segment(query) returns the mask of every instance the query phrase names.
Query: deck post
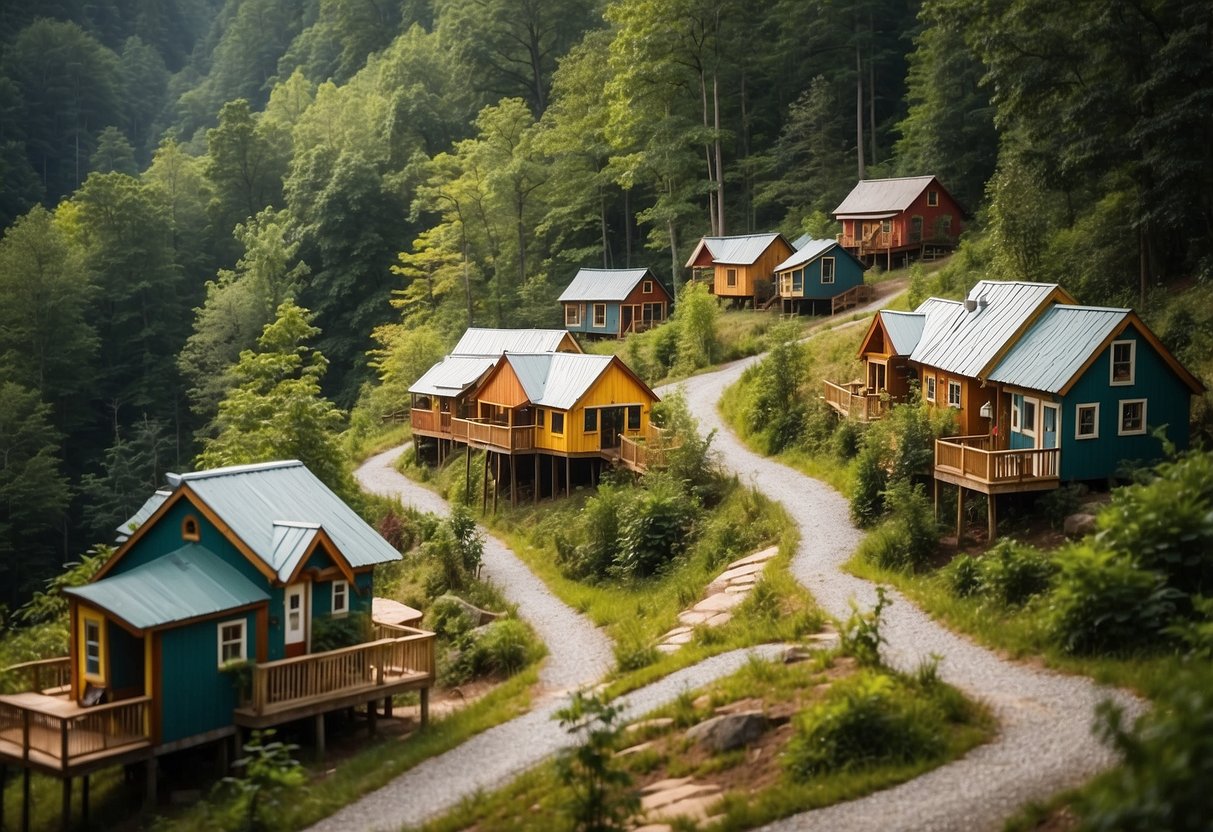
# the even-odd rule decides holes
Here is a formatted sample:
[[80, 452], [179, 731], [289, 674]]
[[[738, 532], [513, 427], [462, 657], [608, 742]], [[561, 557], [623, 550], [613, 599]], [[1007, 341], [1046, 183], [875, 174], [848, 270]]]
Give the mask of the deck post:
[[374, 700], [367, 702], [366, 706], [367, 710], [368, 730], [370, 736], [375, 736], [377, 732], [377, 710]]
[[317, 756], [321, 758], [324, 756], [326, 748], [325, 717], [324, 713], [320, 713], [315, 716], [314, 721], [314, 743]]
[[511, 507], [516, 507], [517, 503], [517, 488], [516, 471], [515, 458], [512, 454], [509, 461], [510, 477]]
[[555, 500], [558, 492], [558, 475], [557, 460], [555, 456], [551, 456], [551, 494], [553, 501]]
[[22, 790], [23, 794], [22, 809], [22, 832], [29, 832], [30, 828], [30, 810], [31, 788], [31, 769], [27, 766], [23, 768], [23, 779]]
[[537, 505], [539, 500], [540, 480], [540, 475], [539, 456], [536, 451], [533, 455], [533, 505]]
[[81, 818], [82, 826], [87, 829], [89, 825], [89, 796], [90, 774], [83, 774], [81, 784]]
[[487, 512], [488, 496], [488, 483], [489, 463], [488, 452], [485, 451], [484, 466], [482, 482], [482, 515]]
[[422, 727], [427, 727], [429, 720], [429, 696], [430, 690], [427, 686], [420, 689], [420, 723]]
[[145, 768], [145, 808], [154, 808], [157, 801], [157, 759], [153, 756], [146, 761]]
[[934, 519], [937, 525], [939, 522], [939, 479], [932, 477], [933, 487]]
[[964, 487], [958, 485], [957, 506], [957, 525], [956, 529], [957, 535], [957, 547], [960, 547], [963, 537], [964, 500]]
[[393, 718], [393, 699], [391, 695], [384, 697], [383, 706], [384, 714], [385, 718]]
[[71, 823], [71, 807], [72, 777], [66, 776], [62, 779], [61, 786], [61, 829], [65, 832], [70, 829]]
[[996, 539], [997, 530], [996, 495], [992, 493], [987, 494], [988, 514], [988, 542], [992, 542]]
[[492, 511], [493, 515], [497, 513], [498, 493], [500, 489], [501, 471], [501, 453], [495, 454], [496, 460], [496, 469], [493, 484]]
[[465, 493], [469, 495], [470, 499], [470, 457], [471, 447], [468, 443], [465, 458]]
[[566, 456], [566, 472], [565, 470], [566, 478], [566, 497], [571, 496], [571, 458]]

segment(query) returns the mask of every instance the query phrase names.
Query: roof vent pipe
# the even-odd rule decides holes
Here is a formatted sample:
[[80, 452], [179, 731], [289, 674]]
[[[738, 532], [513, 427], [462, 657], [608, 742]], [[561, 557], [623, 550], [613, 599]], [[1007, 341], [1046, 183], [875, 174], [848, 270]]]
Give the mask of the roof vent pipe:
[[978, 298], [978, 307], [983, 310], [988, 306], [989, 302], [987, 297], [984, 294]]
[[964, 302], [964, 307], [967, 312], [974, 312], [977, 308], [977, 300], [970, 298], [966, 298]]

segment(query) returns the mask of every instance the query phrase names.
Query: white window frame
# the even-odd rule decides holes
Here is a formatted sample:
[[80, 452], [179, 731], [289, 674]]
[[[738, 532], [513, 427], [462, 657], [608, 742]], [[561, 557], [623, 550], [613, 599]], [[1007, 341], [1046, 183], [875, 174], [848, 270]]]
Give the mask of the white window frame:
[[[103, 679], [102, 643], [104, 628], [104, 619], [91, 616], [83, 616], [84, 674], [86, 679]], [[89, 639], [89, 627], [96, 627], [96, 639]], [[95, 670], [90, 667], [90, 662], [95, 663]]]
[[936, 400], [936, 389], [937, 381], [935, 375], [928, 375], [925, 379], [925, 391], [926, 401], [934, 403]]
[[[1112, 342], [1109, 351], [1109, 386], [1132, 386], [1135, 382], [1136, 340], [1118, 340]], [[1129, 372], [1127, 380], [1117, 380], [1115, 373], [1117, 363], [1116, 358], [1116, 351], [1118, 346], [1129, 346]]]
[[340, 615], [346, 615], [349, 611], [349, 581], [342, 579], [332, 581], [331, 608], [331, 614], [335, 616]]
[[[1099, 439], [1099, 427], [1100, 403], [1082, 403], [1075, 406], [1075, 440]], [[1082, 433], [1082, 419], [1084, 411], [1091, 411], [1093, 415], [1092, 433]]]
[[[247, 620], [242, 618], [220, 622], [217, 626], [218, 658], [218, 666], [222, 667], [233, 662], [243, 661], [247, 659]], [[239, 631], [239, 637], [235, 639], [225, 637], [225, 628], [236, 627]], [[225, 657], [225, 646], [236, 645], [237, 649], [235, 657]]]
[[[1143, 398], [1131, 399], [1120, 400], [1118, 404], [1118, 419], [1117, 423], [1118, 435], [1125, 436], [1144, 435], [1147, 431], [1147, 400]], [[1132, 430], [1125, 430], [1124, 426], [1125, 410], [1127, 405], [1141, 404], [1141, 424], [1140, 428]]]
[[[821, 263], [821, 283], [824, 285], [830, 285], [835, 283], [836, 277], [836, 266], [834, 257], [823, 257]], [[826, 264], [829, 263], [829, 273], [827, 278], [827, 273]]]
[[[605, 327], [607, 322], [607, 304], [603, 303], [594, 303], [592, 308], [593, 320], [593, 324], [594, 328]], [[599, 313], [601, 310], [601, 323]]]
[[653, 281], [649, 280], [642, 281], [642, 294], [648, 295], [653, 293]]
[[1012, 394], [1011, 401], [1011, 430], [1018, 433], [1020, 429], [1020, 409], [1022, 406], [1023, 396], [1019, 394]]
[[[958, 381], [949, 379], [947, 383], [948, 385], [948, 406], [957, 409], [962, 408], [962, 397], [963, 393], [961, 383]], [[953, 390], [955, 390], [955, 401], [953, 401]]]
[[[1037, 427], [1040, 417], [1040, 404], [1039, 400], [1024, 395], [1021, 402], [1022, 412], [1020, 418], [1019, 432], [1025, 436], [1035, 438], [1038, 432]], [[1025, 417], [1026, 417], [1027, 409], [1031, 405], [1033, 417], [1030, 428]]]
[[581, 324], [581, 317], [579, 304], [565, 304], [565, 326], [577, 326]]

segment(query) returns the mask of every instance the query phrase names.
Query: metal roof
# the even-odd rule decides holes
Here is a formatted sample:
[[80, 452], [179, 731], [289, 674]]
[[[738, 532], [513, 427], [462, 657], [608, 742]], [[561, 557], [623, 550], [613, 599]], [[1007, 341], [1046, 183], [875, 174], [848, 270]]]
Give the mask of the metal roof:
[[804, 248], [805, 245], [813, 241], [814, 239], [812, 235], [808, 233], [804, 233], [793, 240], [791, 243], [792, 248], [798, 250]]
[[198, 543], [187, 543], [179, 549], [135, 568], [80, 587], [65, 588], [64, 592], [115, 615], [135, 628], [144, 629], [213, 614], [269, 600], [269, 596], [231, 565]]
[[124, 540], [133, 531], [151, 516], [172, 493], [166, 490], [157, 490], [133, 515], [116, 528], [120, 540]]
[[569, 336], [565, 329], [514, 329], [468, 328], [449, 354], [453, 356], [467, 356], [496, 357], [505, 352], [532, 353], [554, 352], [560, 349], [562, 341]]
[[609, 355], [598, 355], [557, 353], [540, 355], [523, 355], [509, 354], [505, 356], [521, 383], [529, 401], [534, 405], [566, 410], [571, 409], [590, 388], [612, 362], [614, 357]]
[[[558, 298], [559, 302], [592, 301], [623, 301], [643, 279], [654, 279], [648, 269], [604, 269], [582, 268], [577, 273], [570, 284]], [[514, 352], [538, 352], [542, 350], [510, 350]]]
[[912, 354], [922, 335], [926, 319], [926, 314], [915, 312], [905, 312], [889, 310], [880, 310], [879, 315], [884, 329], [893, 347], [893, 354], [904, 356]]
[[369, 525], [299, 461], [292, 460], [224, 468], [179, 475], [168, 474], [170, 485], [187, 484], [216, 515], [266, 564], [275, 569], [276, 550], [280, 542], [278, 529], [284, 522], [322, 527], [350, 566], [357, 568], [400, 559], [401, 555]]
[[409, 393], [443, 396], [455, 396], [472, 386], [489, 370], [495, 365], [498, 356], [472, 356], [452, 355], [444, 358], [424, 373], [409, 389]]
[[969, 292], [969, 299], [978, 302], [972, 312], [963, 303], [932, 298], [915, 310], [927, 314], [922, 334], [910, 357], [913, 361], [951, 373], [979, 379], [990, 363], [1015, 335], [1038, 311], [1058, 287], [1054, 284], [982, 280]]
[[990, 375], [990, 379], [1002, 383], [1057, 394], [1071, 381], [1094, 352], [1130, 313], [1128, 309], [1058, 305], [1047, 310], [1002, 360]]
[[774, 268], [775, 272], [791, 269], [809, 262], [826, 252], [833, 247], [838, 245], [835, 239], [824, 239], [822, 240], [814, 240], [807, 242], [805, 246], [796, 251], [785, 260]]
[[707, 247], [714, 262], [724, 264], [747, 265], [754, 263], [781, 234], [775, 233], [702, 238], [701, 244]]
[[868, 216], [878, 213], [885, 213], [885, 217], [870, 217], [875, 218], [890, 217], [908, 208], [930, 183], [936, 179], [933, 175], [869, 180], [861, 180], [833, 212], [836, 218], [845, 215], [863, 215]]

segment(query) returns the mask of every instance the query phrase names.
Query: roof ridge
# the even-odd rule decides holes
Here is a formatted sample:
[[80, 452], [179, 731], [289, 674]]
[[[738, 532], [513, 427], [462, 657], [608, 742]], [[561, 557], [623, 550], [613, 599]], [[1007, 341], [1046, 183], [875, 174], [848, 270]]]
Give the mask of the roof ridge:
[[929, 179], [938, 178], [933, 174], [921, 174], [921, 175], [894, 177], [885, 177], [874, 179], [861, 179], [860, 182], [873, 182], [896, 181], [903, 181], [923, 179]]
[[184, 473], [167, 473], [166, 477], [171, 485], [176, 486], [183, 481], [187, 482], [216, 477], [295, 467], [303, 467], [301, 460], [291, 459], [229, 466]]

